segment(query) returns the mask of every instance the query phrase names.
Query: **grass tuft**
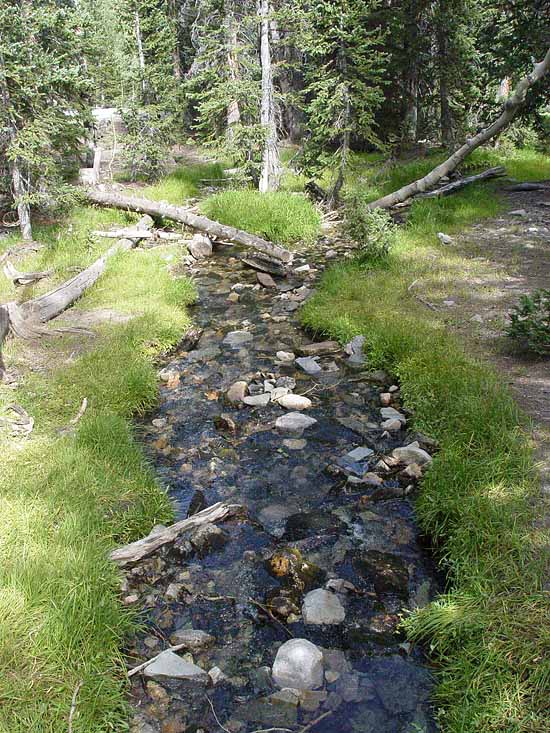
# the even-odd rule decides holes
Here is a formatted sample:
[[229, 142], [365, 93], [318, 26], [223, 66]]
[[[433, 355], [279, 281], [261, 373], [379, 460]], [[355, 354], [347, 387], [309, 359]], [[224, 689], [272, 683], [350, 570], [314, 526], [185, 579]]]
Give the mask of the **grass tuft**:
[[303, 195], [286, 192], [279, 192], [262, 194], [254, 190], [243, 189], [223, 191], [204, 200], [201, 204], [201, 210], [207, 216], [224, 224], [236, 227], [258, 235], [271, 241], [286, 245], [312, 244], [319, 235], [321, 228], [321, 217], [314, 205]]

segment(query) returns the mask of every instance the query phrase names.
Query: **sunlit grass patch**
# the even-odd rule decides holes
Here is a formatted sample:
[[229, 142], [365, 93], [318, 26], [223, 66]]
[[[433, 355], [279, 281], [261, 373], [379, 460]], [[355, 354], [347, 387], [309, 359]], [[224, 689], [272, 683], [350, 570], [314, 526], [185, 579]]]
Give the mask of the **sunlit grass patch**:
[[143, 189], [142, 195], [153, 200], [163, 200], [176, 205], [184, 203], [186, 199], [196, 197], [199, 193], [203, 182], [214, 181], [224, 178], [224, 171], [222, 166], [216, 163], [206, 164], [182, 165], [158, 182]]
[[304, 195], [287, 192], [278, 192], [262, 194], [257, 191], [243, 189], [223, 191], [204, 200], [201, 204], [201, 210], [209, 217], [225, 224], [233, 226], [261, 236], [271, 241], [288, 245], [311, 244], [320, 234], [321, 218], [317, 209]]

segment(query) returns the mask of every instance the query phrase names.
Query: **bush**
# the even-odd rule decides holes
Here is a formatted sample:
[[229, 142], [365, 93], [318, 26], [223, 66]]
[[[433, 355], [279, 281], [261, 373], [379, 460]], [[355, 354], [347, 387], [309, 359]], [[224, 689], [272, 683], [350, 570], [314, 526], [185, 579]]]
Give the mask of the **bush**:
[[124, 139], [123, 159], [131, 181], [141, 180], [152, 181], [158, 179], [163, 172], [168, 158], [168, 148], [169, 132], [166, 126], [169, 120], [156, 107], [138, 108], [133, 106], [121, 111], [123, 119], [127, 129], [127, 133]]
[[321, 228], [320, 214], [312, 203], [304, 196], [286, 192], [260, 193], [256, 191], [243, 189], [223, 191], [208, 198], [199, 205], [205, 215], [224, 224], [239, 228], [284, 245], [289, 245], [301, 243], [312, 244], [319, 235]]
[[507, 331], [508, 335], [526, 345], [528, 349], [538, 354], [545, 355], [550, 354], [550, 289], [538, 289], [530, 295], [523, 295], [519, 303], [509, 315], [511, 322]]
[[355, 198], [347, 205], [345, 213], [345, 229], [347, 233], [359, 246], [359, 260], [366, 264], [376, 264], [386, 259], [395, 243], [397, 234], [397, 226], [387, 212], [381, 209], [369, 210], [363, 200]]

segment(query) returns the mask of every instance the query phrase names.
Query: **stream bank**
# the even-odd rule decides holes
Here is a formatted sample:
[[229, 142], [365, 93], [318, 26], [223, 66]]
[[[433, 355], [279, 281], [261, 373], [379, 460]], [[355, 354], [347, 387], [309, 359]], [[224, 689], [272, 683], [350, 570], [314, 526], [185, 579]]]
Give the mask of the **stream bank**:
[[413, 506], [415, 484], [435, 447], [430, 439], [410, 432], [397, 388], [384, 373], [365, 374], [358, 344], [344, 352], [334, 343], [313, 345], [300, 329], [295, 312], [310, 294], [321, 268], [307, 263], [327, 263], [339, 253], [327, 243], [295, 259], [290, 276], [261, 287], [257, 274], [233, 255], [237, 249], [221, 246], [212, 257], [190, 267], [200, 295], [194, 319], [203, 332], [194, 349], [176, 354], [162, 371], [160, 408], [141, 429], [158, 474], [174, 502], [178, 520], [222, 500], [244, 506], [243, 517], [217, 525], [205, 525], [129, 569], [123, 587], [125, 603], [142, 607], [145, 630], [134, 639], [127, 653], [132, 667], [161, 653], [171, 645], [181, 645], [176, 654], [165, 654], [132, 678], [133, 733], [181, 733], [188, 731], [247, 733], [261, 729], [397, 733], [436, 730], [429, 701], [433, 682], [420, 649], [407, 642], [398, 626], [405, 610], [427, 604], [437, 590], [434, 567], [416, 528]]

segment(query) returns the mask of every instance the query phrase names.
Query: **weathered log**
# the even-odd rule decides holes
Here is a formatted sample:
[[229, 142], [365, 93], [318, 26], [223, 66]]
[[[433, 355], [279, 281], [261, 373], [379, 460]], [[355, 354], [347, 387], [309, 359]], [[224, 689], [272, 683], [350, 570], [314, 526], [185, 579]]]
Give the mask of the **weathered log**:
[[550, 190], [550, 184], [542, 182], [522, 182], [507, 187], [503, 190], [510, 192], [536, 191], [543, 190]]
[[[104, 271], [108, 259], [118, 252], [126, 251], [132, 248], [139, 242], [140, 238], [121, 239], [87, 268], [53, 290], [21, 304], [14, 302], [9, 302], [0, 306], [0, 378], [5, 370], [1, 355], [1, 349], [4, 339], [10, 330], [15, 335], [26, 339], [30, 339], [54, 333], [40, 325], [55, 318], [69, 307], [90, 287], [94, 284]], [[152, 225], [152, 220], [148, 221], [144, 218], [138, 226], [146, 228]], [[63, 329], [72, 331], [76, 329]]]
[[5, 276], [9, 279], [16, 285], [28, 285], [50, 276], [53, 272], [52, 270], [37, 272], [19, 272], [8, 260], [3, 269]]
[[478, 174], [458, 179], [427, 193], [421, 193], [399, 204], [397, 204], [392, 208], [396, 209], [410, 206], [413, 202], [421, 199], [441, 197], [450, 195], [460, 190], [473, 183], [483, 180], [502, 176], [506, 173], [505, 168], [501, 166], [497, 166]]
[[244, 510], [242, 506], [219, 502], [185, 519], [163, 528], [155, 529], [147, 536], [139, 540], [114, 550], [110, 555], [110, 559], [119, 565], [124, 566], [141, 560], [154, 552], [161, 547], [176, 540], [182, 533], [195, 529], [200, 526], [225, 520], [243, 514]]
[[432, 188], [444, 177], [452, 173], [465, 158], [476, 149], [501, 133], [512, 121], [523, 104], [528, 90], [550, 70], [550, 47], [543, 61], [534, 65], [532, 72], [522, 79], [518, 84], [513, 94], [508, 98], [500, 115], [492, 124], [469, 139], [445, 161], [425, 176], [409, 184], [394, 192], [368, 204], [368, 208], [390, 208]]
[[183, 207], [176, 206], [165, 202], [158, 202], [111, 192], [106, 192], [89, 189], [85, 191], [86, 198], [90, 201], [100, 205], [147, 214], [153, 217], [173, 220], [218, 239], [230, 241], [256, 250], [286, 263], [292, 261], [292, 253], [280, 246], [272, 243], [248, 232], [225, 225], [194, 213]]

